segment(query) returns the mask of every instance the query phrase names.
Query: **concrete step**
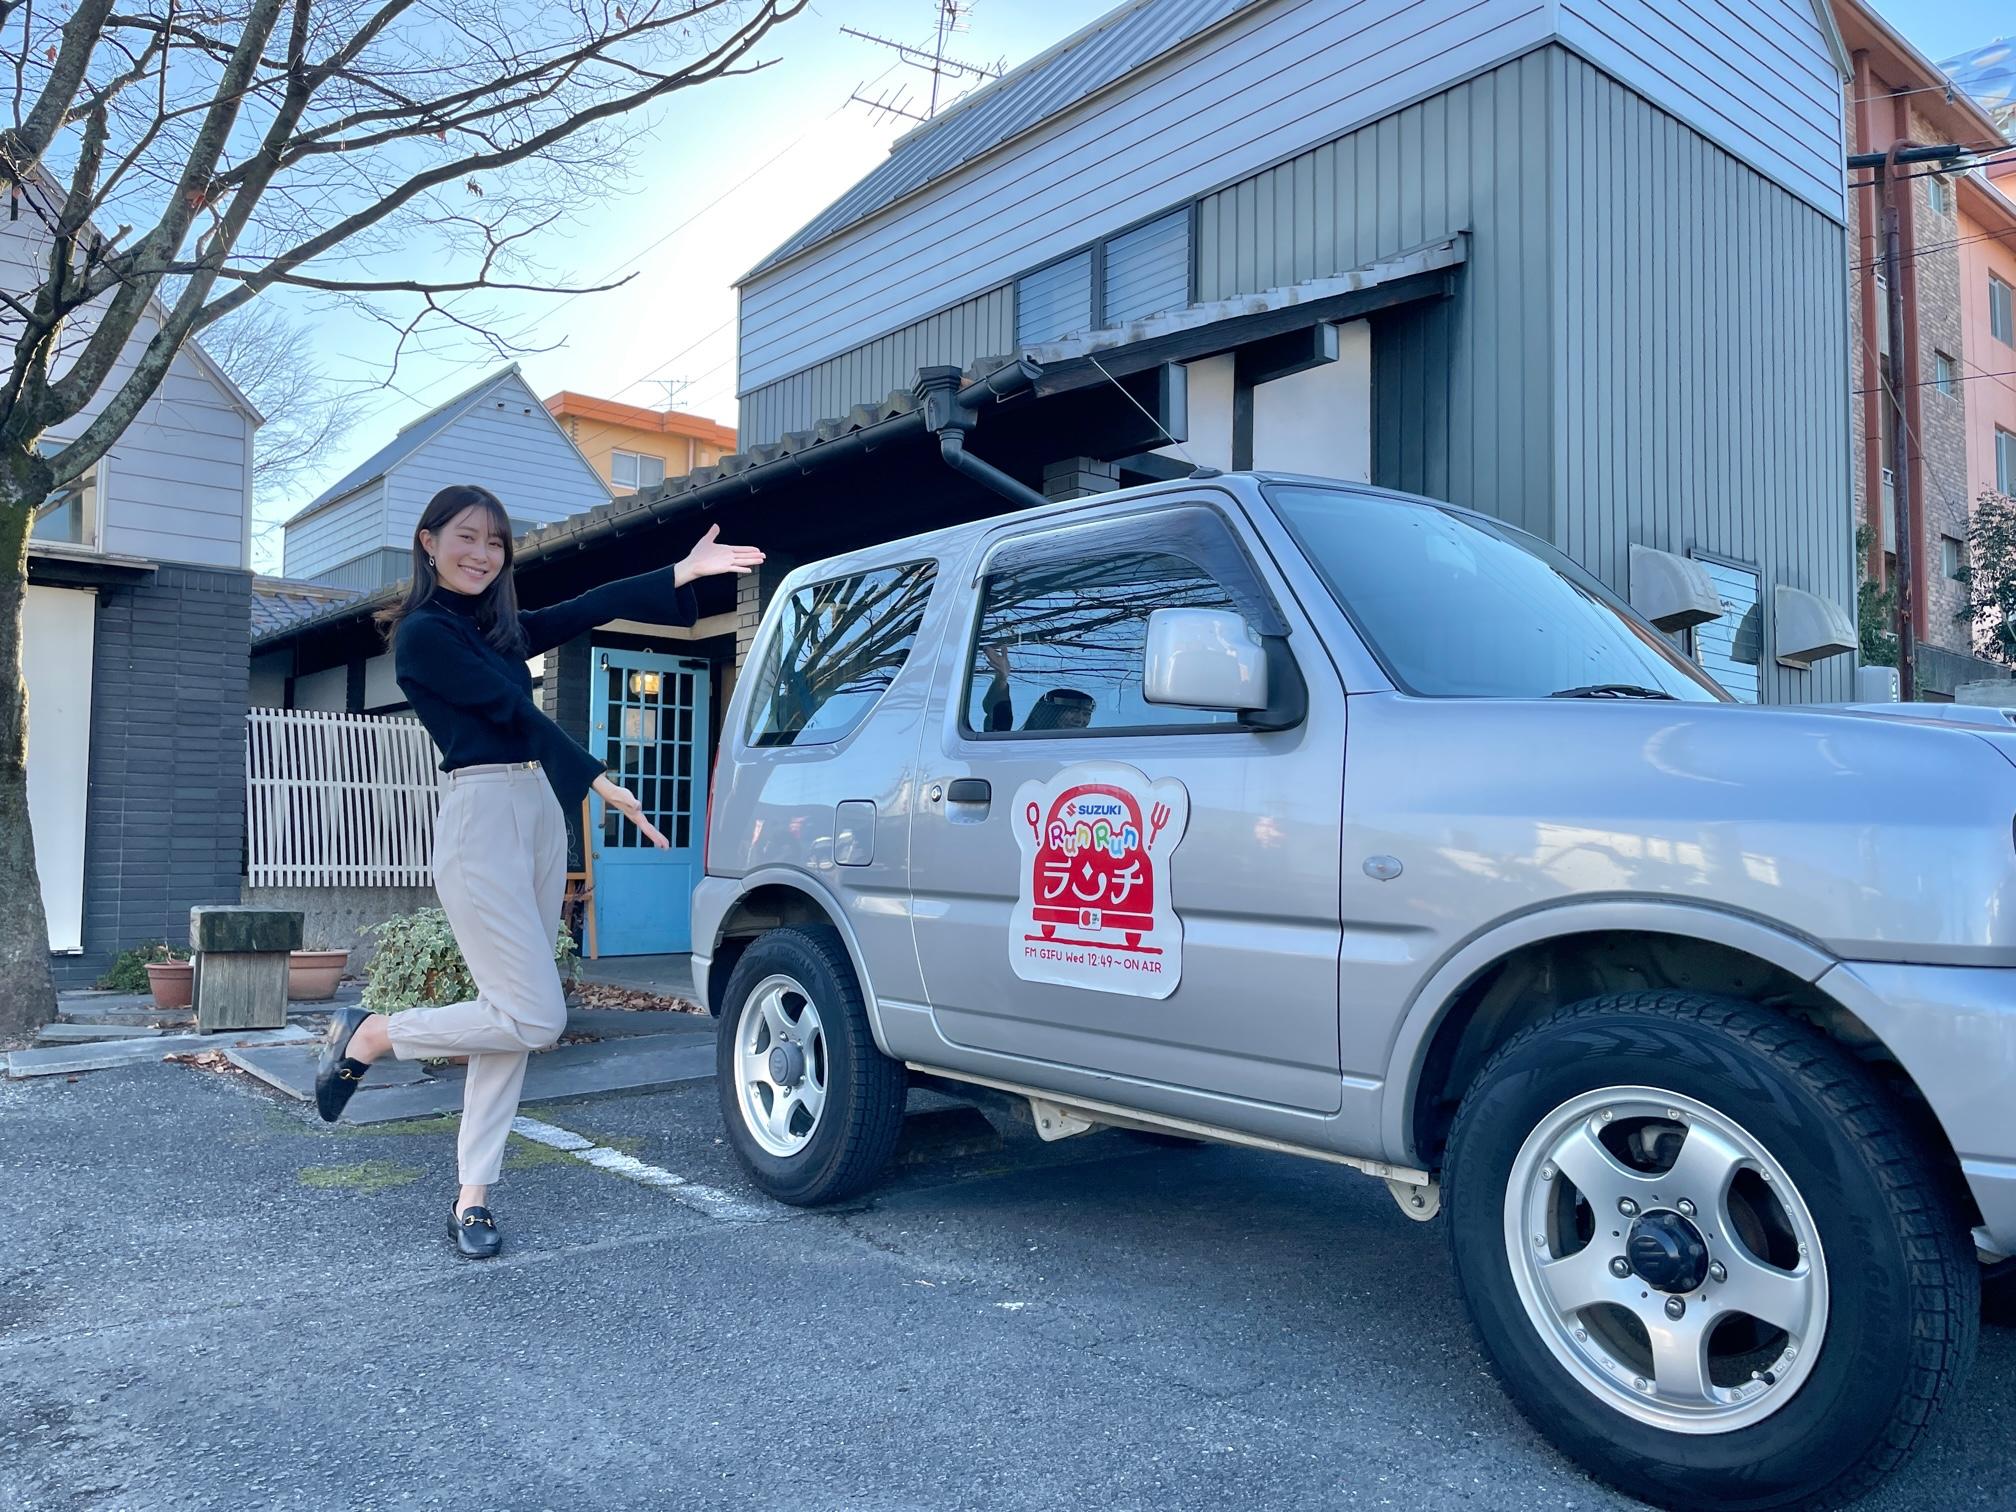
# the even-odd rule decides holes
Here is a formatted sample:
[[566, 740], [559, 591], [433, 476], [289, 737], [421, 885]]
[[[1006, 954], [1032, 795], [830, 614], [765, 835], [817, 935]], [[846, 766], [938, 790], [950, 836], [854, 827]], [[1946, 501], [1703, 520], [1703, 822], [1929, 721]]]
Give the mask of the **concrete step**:
[[280, 1029], [199, 1034], [150, 1036], [145, 1038], [14, 1051], [6, 1053], [8, 1075], [18, 1078], [69, 1074], [156, 1061], [175, 1052], [217, 1050], [235, 1046], [305, 1045], [316, 1038], [302, 1026], [290, 1025]]
[[[530, 1103], [579, 1099], [613, 1092], [651, 1090], [712, 1077], [715, 1050], [711, 1038], [685, 1032], [650, 1036], [626, 1036], [594, 1044], [564, 1046], [531, 1056], [520, 1100]], [[442, 1064], [395, 1082], [374, 1083], [384, 1063], [380, 1061], [344, 1110], [342, 1123], [365, 1125], [427, 1117], [460, 1110], [464, 1068]], [[297, 1101], [312, 1102], [317, 1047], [260, 1046], [225, 1050], [228, 1060]]]
[[76, 1023], [59, 1021], [45, 1026], [37, 1033], [38, 1044], [75, 1044], [162, 1036], [167, 1031], [155, 1025], [111, 1023]]

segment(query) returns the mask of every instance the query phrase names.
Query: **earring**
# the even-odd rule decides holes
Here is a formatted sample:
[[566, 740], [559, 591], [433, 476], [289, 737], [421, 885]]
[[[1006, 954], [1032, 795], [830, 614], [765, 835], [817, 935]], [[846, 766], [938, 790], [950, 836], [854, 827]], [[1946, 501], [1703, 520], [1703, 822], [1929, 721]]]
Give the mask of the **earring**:
[[434, 557], [430, 555], [427, 559], [430, 568], [436, 568], [437, 565]]

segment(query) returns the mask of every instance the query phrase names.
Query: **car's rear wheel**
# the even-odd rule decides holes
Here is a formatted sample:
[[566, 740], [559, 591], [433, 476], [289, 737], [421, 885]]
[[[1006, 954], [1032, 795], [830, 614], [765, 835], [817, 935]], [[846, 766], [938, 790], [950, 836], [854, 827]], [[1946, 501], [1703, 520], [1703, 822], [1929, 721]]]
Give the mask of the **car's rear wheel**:
[[729, 1143], [757, 1186], [782, 1202], [811, 1206], [843, 1200], [868, 1187], [885, 1168], [900, 1135], [907, 1090], [907, 1072], [876, 1047], [855, 974], [838, 934], [828, 927], [790, 927], [765, 933], [741, 955], [727, 985], [717, 1036], [717, 1086]]
[[1842, 1504], [1897, 1467], [1970, 1364], [1977, 1328], [1979, 1275], [1946, 1182], [1926, 1161], [1866, 1070], [1815, 1033], [1756, 1006], [1683, 992], [1606, 996], [1562, 1011], [1518, 1034], [1479, 1073], [1452, 1128], [1443, 1188], [1458, 1279], [1483, 1346], [1521, 1411], [1566, 1453], [1620, 1487], [1665, 1506], [1758, 1509]]
[[1982, 1287], [1983, 1295], [1982, 1315], [1984, 1322], [2003, 1327], [2016, 1327], [2016, 1260], [2005, 1260], [1997, 1263], [1993, 1268], [1984, 1270]]

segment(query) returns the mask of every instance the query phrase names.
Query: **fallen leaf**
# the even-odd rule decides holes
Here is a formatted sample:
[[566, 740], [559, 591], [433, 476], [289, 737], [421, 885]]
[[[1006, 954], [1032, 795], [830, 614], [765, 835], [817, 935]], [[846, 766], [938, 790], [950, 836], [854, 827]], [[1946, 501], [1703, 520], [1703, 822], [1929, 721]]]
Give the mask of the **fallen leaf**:
[[187, 1051], [166, 1053], [162, 1058], [164, 1062], [171, 1062], [206, 1070], [231, 1073], [239, 1072], [239, 1068], [230, 1062], [223, 1051]]

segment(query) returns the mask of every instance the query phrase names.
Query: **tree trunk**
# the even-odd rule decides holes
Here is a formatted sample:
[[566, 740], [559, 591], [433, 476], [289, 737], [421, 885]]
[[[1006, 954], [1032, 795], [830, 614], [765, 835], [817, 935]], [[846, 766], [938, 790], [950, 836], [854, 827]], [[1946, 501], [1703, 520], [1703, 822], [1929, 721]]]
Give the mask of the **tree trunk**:
[[27, 796], [27, 697], [22, 654], [28, 541], [34, 510], [48, 492], [48, 469], [37, 456], [18, 453], [0, 459], [0, 1044], [26, 1040], [56, 1016], [56, 999], [49, 959], [49, 938], [36, 863]]

